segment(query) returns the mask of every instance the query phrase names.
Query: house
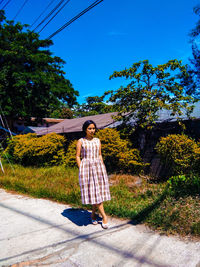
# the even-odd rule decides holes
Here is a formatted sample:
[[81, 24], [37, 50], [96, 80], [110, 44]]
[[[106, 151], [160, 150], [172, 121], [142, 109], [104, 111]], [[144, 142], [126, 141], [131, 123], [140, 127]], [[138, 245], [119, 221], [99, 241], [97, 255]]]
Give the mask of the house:
[[110, 113], [95, 115], [78, 118], [72, 119], [65, 119], [61, 122], [57, 124], [47, 128], [36, 131], [36, 134], [39, 136], [44, 135], [48, 133], [55, 133], [62, 134], [66, 135], [69, 139], [77, 139], [81, 137], [82, 135], [82, 127], [83, 123], [87, 120], [93, 120], [96, 124], [98, 129], [102, 129], [110, 126], [111, 124], [115, 126], [115, 122], [113, 116], [117, 115], [117, 112], [114, 112]]
[[[49, 118], [44, 118], [38, 119], [34, 117], [31, 117], [30, 122], [25, 121], [25, 120], [19, 118], [19, 119], [14, 120], [13, 125], [13, 129], [14, 129], [16, 133], [21, 134], [19, 133], [25, 134], [23, 133], [35, 132], [36, 130], [40, 130], [44, 128], [49, 127], [58, 123], [62, 122], [65, 119]], [[28, 122], [29, 125], [30, 126], [26, 126]], [[40, 127], [42, 128], [37, 128]]]

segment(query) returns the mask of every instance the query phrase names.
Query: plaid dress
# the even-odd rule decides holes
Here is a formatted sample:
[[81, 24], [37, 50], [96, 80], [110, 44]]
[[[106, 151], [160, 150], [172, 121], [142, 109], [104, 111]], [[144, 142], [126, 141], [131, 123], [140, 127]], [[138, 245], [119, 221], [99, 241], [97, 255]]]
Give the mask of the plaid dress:
[[81, 138], [82, 147], [81, 148], [81, 159], [82, 157], [81, 164], [79, 170], [79, 181], [81, 192], [81, 198], [83, 204], [98, 204], [111, 199], [110, 194], [107, 172], [106, 171], [105, 166], [99, 157], [100, 140], [97, 138], [93, 138], [92, 140], [88, 140], [85, 138]]

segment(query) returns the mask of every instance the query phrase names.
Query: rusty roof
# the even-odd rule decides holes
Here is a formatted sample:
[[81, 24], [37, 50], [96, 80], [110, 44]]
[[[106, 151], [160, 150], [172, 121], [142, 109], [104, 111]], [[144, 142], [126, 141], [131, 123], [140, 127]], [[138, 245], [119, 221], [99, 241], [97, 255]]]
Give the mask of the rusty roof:
[[97, 127], [97, 128], [101, 129], [107, 126], [108, 126], [114, 122], [113, 116], [117, 115], [117, 112], [113, 112], [111, 113], [110, 113], [95, 115], [78, 118], [72, 119], [65, 119], [61, 122], [49, 127], [46, 127], [45, 129], [37, 131], [36, 132], [37, 135], [44, 135], [48, 133], [64, 133], [77, 132], [81, 132], [83, 123], [88, 120], [92, 120], [96, 123]]
[[[63, 121], [65, 119], [53, 118], [42, 118], [43, 121], [50, 123], [58, 123]], [[35, 121], [37, 119], [35, 117], [31, 117], [31, 121]]]

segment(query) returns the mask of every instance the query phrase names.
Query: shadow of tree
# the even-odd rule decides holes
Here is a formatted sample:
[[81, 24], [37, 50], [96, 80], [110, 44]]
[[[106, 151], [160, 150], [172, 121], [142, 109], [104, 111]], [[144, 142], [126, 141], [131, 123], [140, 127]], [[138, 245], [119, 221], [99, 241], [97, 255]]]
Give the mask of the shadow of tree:
[[166, 197], [168, 193], [168, 188], [169, 188], [168, 184], [167, 184], [162, 193], [153, 203], [149, 205], [138, 213], [139, 214], [134, 215], [131, 219], [130, 223], [134, 225], [138, 224], [144, 221], [149, 215], [153, 210], [155, 210]]

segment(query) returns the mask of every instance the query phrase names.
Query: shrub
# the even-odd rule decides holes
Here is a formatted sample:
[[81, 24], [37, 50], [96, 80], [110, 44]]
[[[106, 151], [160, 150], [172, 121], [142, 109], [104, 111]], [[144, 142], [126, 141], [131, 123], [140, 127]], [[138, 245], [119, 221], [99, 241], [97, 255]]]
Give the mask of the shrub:
[[131, 145], [128, 140], [125, 140], [120, 138], [120, 134], [117, 130], [109, 128], [104, 128], [106, 129], [100, 130], [96, 133], [96, 136], [101, 140], [102, 148], [102, 153], [104, 160], [106, 166], [109, 172], [115, 171], [120, 172], [126, 172], [137, 173], [141, 172], [145, 165], [148, 165], [143, 162], [141, 158], [138, 150], [136, 149], [131, 148]]
[[18, 163], [25, 166], [38, 166], [47, 165], [49, 166], [62, 164], [64, 161], [64, 150], [65, 138], [62, 136], [54, 133], [51, 133], [38, 138], [35, 134], [18, 135], [8, 142], [8, 146], [5, 152], [9, 158], [11, 158], [13, 162]]
[[165, 165], [167, 166], [170, 171], [171, 175], [184, 174], [188, 173], [195, 172], [199, 173], [200, 167], [200, 146], [192, 139], [185, 135], [179, 135], [171, 134], [173, 135], [169, 135], [166, 137], [162, 137], [155, 147]]
[[183, 175], [179, 175], [177, 176], [173, 176], [168, 180], [169, 188], [170, 192], [174, 193], [174, 194], [179, 196], [186, 195], [193, 195], [200, 194], [200, 177], [196, 175], [187, 175], [189, 176]]
[[65, 159], [65, 164], [70, 167], [75, 167], [77, 166], [76, 159], [76, 148], [77, 140], [75, 140], [71, 142], [68, 147]]
[[[117, 172], [125, 172], [138, 173], [142, 170], [145, 165], [142, 161], [140, 157], [138, 149], [131, 149], [127, 140], [122, 140], [118, 131], [113, 129], [106, 128], [97, 132], [95, 136], [101, 140], [102, 148], [102, 153], [107, 170], [110, 172], [116, 171]], [[72, 167], [76, 166], [76, 160], [75, 156], [76, 152], [76, 145], [77, 141], [74, 141], [69, 144], [68, 149], [66, 155], [66, 162], [65, 160], [67, 166]]]

